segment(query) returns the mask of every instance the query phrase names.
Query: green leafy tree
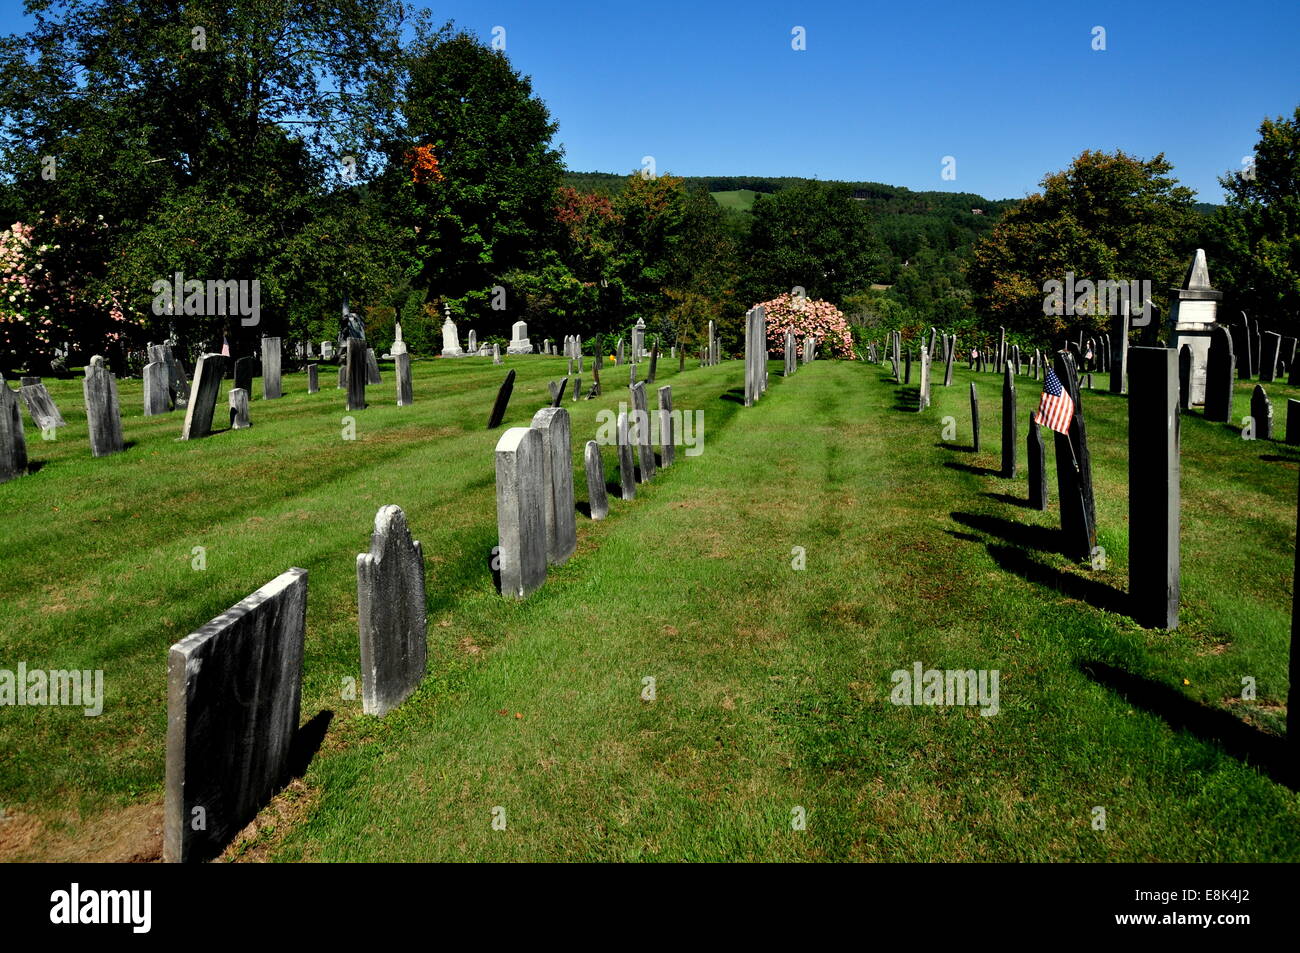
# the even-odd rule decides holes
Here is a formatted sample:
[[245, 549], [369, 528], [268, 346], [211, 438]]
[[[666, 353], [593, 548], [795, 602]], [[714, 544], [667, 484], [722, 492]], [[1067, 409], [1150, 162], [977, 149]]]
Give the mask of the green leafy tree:
[[1232, 301], [1269, 326], [1293, 335], [1300, 331], [1300, 106], [1290, 118], [1265, 119], [1259, 128], [1259, 140], [1254, 150], [1254, 166], [1219, 178], [1228, 199], [1212, 222], [1210, 244], [1212, 279], [1230, 293]]

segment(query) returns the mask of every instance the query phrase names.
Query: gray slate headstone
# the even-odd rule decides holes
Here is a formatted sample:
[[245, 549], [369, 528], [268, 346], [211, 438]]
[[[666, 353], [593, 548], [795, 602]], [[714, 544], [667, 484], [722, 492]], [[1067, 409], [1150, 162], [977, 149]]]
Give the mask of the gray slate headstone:
[[1271, 402], [1263, 387], [1257, 383], [1254, 389], [1251, 400], [1251, 414], [1254, 424], [1254, 431], [1255, 439], [1264, 440], [1272, 439], [1273, 425], [1273, 414]]
[[234, 430], [246, 429], [252, 426], [249, 417], [249, 397], [248, 392], [240, 388], [233, 388], [229, 391], [228, 398], [230, 413], [230, 428]]
[[318, 365], [314, 363], [307, 365], [306, 370], [308, 383], [307, 386], [307, 394], [314, 394], [319, 392], [319, 378]]
[[635, 469], [627, 411], [622, 411], [618, 414], [616, 427], [621, 496], [623, 500], [631, 500], [635, 498]]
[[366, 379], [367, 385], [377, 385], [383, 382], [380, 372], [376, 355], [373, 348], [367, 348], [365, 353]]
[[976, 384], [973, 380], [970, 384], [970, 401], [972, 428], [973, 444], [972, 448], [973, 452], [979, 452], [980, 448], [980, 434], [981, 430], [980, 411]]
[[1231, 418], [1233, 397], [1236, 378], [1234, 343], [1232, 336], [1224, 326], [1217, 326], [1212, 329], [1207, 361], [1205, 398], [1203, 414], [1206, 420], [1227, 423]]
[[1261, 346], [1262, 356], [1259, 375], [1262, 382], [1273, 382], [1276, 378], [1277, 367], [1281, 346], [1281, 336], [1278, 332], [1263, 332]]
[[224, 358], [218, 354], [204, 354], [196, 365], [181, 436], [182, 440], [203, 438], [211, 433], [216, 404], [225, 365]]
[[548, 561], [554, 565], [563, 565], [576, 550], [576, 515], [572, 465], [571, 431], [569, 413], [564, 407], [542, 408], [534, 415], [531, 426], [542, 434], [545, 494], [545, 516]]
[[1286, 444], [1295, 445], [1300, 444], [1300, 400], [1288, 399], [1286, 411], [1285, 440]]
[[85, 368], [83, 389], [91, 449], [93, 457], [101, 457], [124, 451], [124, 445], [115, 377], [105, 367], [101, 357], [95, 356]]
[[609, 511], [609, 502], [606, 488], [604, 467], [599, 445], [594, 439], [585, 445], [584, 460], [591, 520], [605, 519]]
[[144, 416], [160, 415], [171, 411], [171, 401], [168, 389], [169, 376], [166, 364], [160, 361], [147, 364], [143, 372], [143, 388]]
[[509, 597], [524, 598], [545, 583], [547, 569], [547, 538], [545, 516], [546, 487], [543, 437], [540, 430], [517, 426], [504, 432], [496, 445], [495, 454], [496, 489], [501, 594]]
[[650, 421], [645, 382], [637, 382], [631, 389], [631, 400], [638, 453], [639, 471], [641, 482], [647, 482], [655, 476], [656, 466], [650, 431]]
[[16, 394], [0, 375], [0, 484], [26, 474], [28, 462], [24, 427], [22, 419], [20, 401]]
[[292, 743], [298, 728], [307, 594], [307, 570], [293, 567], [170, 648], [168, 663], [168, 713], [164, 826], [164, 860], [170, 862], [201, 861], [215, 856], [288, 779]]
[[67, 426], [45, 385], [37, 379], [34, 383], [23, 383], [19, 392], [23, 402], [26, 406], [36, 428], [42, 431]]
[[1030, 507], [1041, 511], [1046, 510], [1048, 497], [1047, 480], [1043, 439], [1039, 424], [1034, 420], [1034, 416], [1031, 412], [1028, 425], [1027, 444], [1028, 495]]
[[368, 377], [368, 353], [373, 356], [373, 351], [368, 351], [363, 341], [355, 338], [348, 338], [346, 342], [346, 352], [345, 365], [347, 392], [347, 410], [354, 411], [366, 409], [366, 389]]
[[363, 713], [380, 717], [398, 706], [418, 687], [427, 670], [427, 633], [425, 567], [421, 544], [412, 538], [402, 508], [392, 504], [381, 507], [375, 518], [369, 553], [358, 554], [356, 562]]
[[257, 359], [251, 356], [246, 356], [235, 359], [233, 374], [233, 387], [244, 390], [251, 394], [253, 380], [259, 368]]
[[516, 375], [515, 370], [511, 369], [508, 373], [499, 389], [486, 429], [494, 429], [500, 425], [503, 420], [513, 390], [513, 386]]
[[397, 407], [409, 406], [413, 404], [413, 390], [411, 374], [411, 360], [409, 352], [401, 352], [394, 355]]
[[1183, 344], [1179, 350], [1177, 358], [1178, 382], [1178, 398], [1180, 408], [1185, 411], [1190, 409], [1193, 368], [1193, 356], [1190, 346]]
[[660, 455], [663, 468], [670, 466], [675, 462], [675, 429], [673, 417], [672, 390], [670, 384], [658, 388], [659, 431], [661, 451]]
[[1008, 360], [1004, 367], [1004, 376], [1002, 396], [1001, 439], [1001, 477], [1008, 479], [1015, 478], [1017, 470], [1018, 439], [1017, 430], [1018, 425], [1017, 404], [1013, 360]]
[[1143, 626], [1164, 629], [1177, 628], [1180, 591], [1180, 425], [1178, 356], [1170, 348], [1138, 348], [1130, 351], [1128, 416], [1129, 420], [1129, 592], [1133, 619]]

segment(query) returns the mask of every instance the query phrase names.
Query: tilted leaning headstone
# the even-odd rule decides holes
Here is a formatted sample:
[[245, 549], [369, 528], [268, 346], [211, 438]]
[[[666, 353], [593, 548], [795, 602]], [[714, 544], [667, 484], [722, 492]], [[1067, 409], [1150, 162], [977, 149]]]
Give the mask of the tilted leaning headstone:
[[1271, 402], [1262, 385], [1256, 384], [1251, 399], [1251, 416], [1253, 421], [1255, 439], [1264, 440], [1272, 439], [1273, 425], [1273, 412]]
[[548, 382], [551, 398], [551, 407], [560, 407], [568, 381], [568, 376], [558, 382], [554, 381]]
[[394, 356], [397, 406], [402, 407], [413, 405], [413, 390], [411, 374], [411, 360], [409, 352], [400, 352]]
[[661, 462], [664, 467], [671, 466], [675, 461], [675, 429], [673, 417], [672, 390], [670, 384], [658, 388], [659, 433], [661, 449]]
[[292, 743], [298, 728], [307, 594], [307, 570], [293, 567], [170, 648], [168, 660], [168, 702], [164, 828], [164, 861], [191, 862], [211, 859], [263, 807], [288, 777]]
[[205, 354], [200, 357], [196, 365], [181, 435], [182, 440], [203, 438], [211, 433], [215, 409], [225, 365], [224, 356], [217, 354]]
[[377, 357], [373, 348], [366, 348], [365, 353], [366, 383], [369, 385], [377, 385], [383, 382], [378, 365]]
[[[27, 383], [25, 378], [19, 394], [29, 413], [36, 428], [43, 432], [67, 425], [43, 383], [37, 380], [33, 383]], [[164, 377], [164, 401], [166, 395]]]
[[608, 515], [609, 507], [608, 496], [606, 488], [604, 467], [599, 445], [594, 439], [585, 445], [584, 460], [590, 515], [593, 520], [603, 519]]
[[501, 365], [503, 361], [500, 350], [500, 346], [498, 342], [493, 344], [492, 353], [493, 361], [494, 365]]
[[547, 568], [547, 537], [545, 517], [546, 488], [543, 437], [539, 430], [517, 426], [504, 431], [496, 446], [495, 459], [498, 544], [497, 562], [500, 568], [501, 592], [503, 596], [524, 598], [545, 583]]
[[319, 386], [318, 365], [314, 363], [307, 365], [306, 372], [308, 381], [307, 390], [307, 394], [314, 394], [319, 392]]
[[0, 484], [26, 474], [28, 461], [24, 428], [19, 398], [0, 375]]
[[228, 394], [228, 400], [230, 412], [230, 428], [234, 430], [245, 429], [251, 427], [249, 415], [249, 396], [247, 391], [239, 388], [232, 388]]
[[420, 685], [427, 668], [427, 634], [425, 568], [421, 544], [412, 538], [403, 509], [392, 504], [381, 507], [375, 517], [369, 552], [357, 555], [356, 565], [363, 713], [380, 717], [398, 706]]
[[1130, 353], [1128, 416], [1129, 500], [1129, 594], [1133, 619], [1143, 626], [1164, 629], [1177, 628], [1180, 591], [1180, 425], [1178, 356], [1169, 348], [1133, 348]]
[[1047, 508], [1048, 491], [1043, 438], [1038, 424], [1031, 412], [1028, 426], [1027, 445], [1028, 497], [1030, 507], [1041, 511]]
[[513, 389], [516, 373], [512, 368], [507, 374], [500, 387], [489, 418], [487, 429], [494, 429], [500, 425], [504, 418]]
[[576, 548], [576, 523], [575, 494], [573, 482], [571, 434], [569, 412], [563, 407], [542, 408], [534, 415], [531, 426], [542, 433], [545, 494], [545, 520], [547, 539], [547, 557], [550, 564], [561, 565], [568, 560]]
[[262, 345], [262, 374], [263, 400], [277, 399], [282, 396], [281, 337], [263, 337], [261, 341]]
[[[86, 367], [83, 389], [91, 450], [94, 457], [101, 457], [124, 451], [124, 444], [115, 376], [108, 371], [101, 356], [94, 356]], [[219, 387], [219, 377], [216, 382]]]
[[1227, 423], [1231, 418], [1236, 373], [1233, 337], [1225, 327], [1218, 326], [1213, 329], [1207, 359], [1206, 384], [1204, 414], [1206, 420]]
[[348, 338], [346, 342], [346, 360], [347, 410], [352, 411], [366, 409], [366, 388], [368, 379], [367, 360], [367, 350], [363, 341], [355, 338]]
[[650, 433], [650, 422], [645, 382], [638, 382], [630, 389], [638, 456], [640, 482], [647, 482], [654, 477], [656, 470], [655, 458]]
[[979, 452], [980, 448], [980, 413], [977, 389], [974, 380], [970, 384], [970, 401], [973, 443], [972, 448], [972, 452]]
[[652, 347], [650, 354], [650, 364], [646, 380], [647, 384], [653, 384], [656, 376], [657, 363], [659, 352], [657, 341]]
[[1017, 405], [1013, 360], [1008, 360], [1004, 368], [1004, 377], [1002, 395], [1001, 441], [1002, 477], [1006, 479], [1015, 479], [1017, 469], [1018, 436], [1017, 431], [1018, 424]]

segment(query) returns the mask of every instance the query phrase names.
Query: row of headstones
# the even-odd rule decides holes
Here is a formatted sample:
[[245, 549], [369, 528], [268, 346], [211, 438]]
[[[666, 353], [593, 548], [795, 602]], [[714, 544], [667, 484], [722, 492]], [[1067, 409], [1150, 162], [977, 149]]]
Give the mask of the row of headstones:
[[[744, 382], [743, 405], [747, 407], [752, 406], [767, 390], [768, 367], [767, 334], [765, 309], [759, 305], [746, 312], [744, 335]], [[790, 359], [788, 348], [785, 358], [788, 366]], [[791, 338], [787, 337], [787, 348], [790, 343]]]
[[1236, 372], [1240, 380], [1258, 379], [1262, 382], [1271, 382], [1285, 375], [1289, 384], [1300, 384], [1300, 368], [1296, 364], [1297, 338], [1270, 331], [1261, 332], [1258, 320], [1253, 321], [1242, 311], [1240, 324], [1229, 325], [1232, 350], [1236, 358]]
[[[212, 857], [251, 819], [287, 779], [300, 712], [308, 575], [306, 569], [292, 568], [171, 647], [168, 660], [168, 725], [166, 759], [164, 860], [171, 862], [201, 861]], [[356, 557], [362, 705], [366, 715], [383, 716], [401, 704], [421, 684], [427, 669], [427, 628], [424, 563], [421, 544], [412, 538], [402, 508], [387, 504], [376, 513], [369, 551]]]

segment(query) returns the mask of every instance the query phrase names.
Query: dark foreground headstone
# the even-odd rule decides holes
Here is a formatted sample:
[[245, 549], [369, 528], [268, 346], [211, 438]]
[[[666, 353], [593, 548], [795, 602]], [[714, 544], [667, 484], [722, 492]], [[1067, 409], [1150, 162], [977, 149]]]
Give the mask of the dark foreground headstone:
[[257, 359], [251, 356], [244, 356], [234, 360], [233, 381], [233, 388], [242, 389], [251, 394], [253, 380], [259, 368]]
[[233, 835], [245, 826], [288, 778], [292, 743], [298, 727], [307, 594], [307, 570], [293, 567], [170, 648], [168, 663], [168, 712], [164, 830], [164, 861], [172, 862], [202, 861], [217, 855]]
[[358, 554], [356, 561], [363, 713], [380, 717], [399, 705], [418, 687], [425, 674], [427, 662], [427, 627], [424, 559], [420, 543], [412, 538], [402, 508], [392, 504], [383, 506], [376, 514], [369, 553]]
[[347, 393], [347, 410], [352, 411], [363, 410], [366, 406], [367, 366], [367, 350], [363, 342], [355, 338], [348, 338], [346, 344], [345, 365]]
[[513, 388], [516, 372], [512, 369], [507, 374], [499, 390], [488, 422], [487, 429], [494, 429], [501, 424], [507, 409]]
[[1029, 420], [1027, 438], [1028, 498], [1030, 508], [1042, 511], [1047, 509], [1048, 493], [1044, 446], [1041, 429], [1031, 412]]
[[116, 383], [115, 377], [104, 366], [102, 357], [94, 356], [85, 368], [83, 387], [90, 444], [93, 457], [101, 457], [124, 451], [124, 445]]
[[28, 461], [24, 428], [19, 398], [0, 376], [0, 484], [26, 474]]
[[1008, 479], [1015, 479], [1017, 468], [1018, 438], [1017, 431], [1018, 423], [1016, 394], [1013, 363], [1009, 360], [1004, 366], [1004, 376], [1002, 396], [1001, 439], [1001, 456], [1002, 460], [1001, 477]]
[[540, 430], [516, 426], [504, 432], [495, 447], [496, 496], [498, 527], [498, 544], [497, 563], [500, 569], [501, 595], [509, 597], [524, 598], [545, 583], [547, 568], [547, 537], [545, 517], [546, 490], [543, 437]]
[[1287, 403], [1285, 433], [1285, 442], [1290, 445], [1300, 444], [1300, 400], [1288, 399]]
[[1130, 351], [1128, 416], [1129, 420], [1129, 594], [1133, 618], [1142, 626], [1171, 630], [1177, 627], [1180, 592], [1180, 407], [1178, 357], [1172, 349], [1139, 347]]
[[1190, 347], [1184, 343], [1179, 350], [1177, 357], [1178, 383], [1178, 397], [1179, 405], [1182, 410], [1189, 410], [1190, 406], [1193, 366], [1193, 356]]
[[[1090, 460], [1084, 421], [1080, 404], [1074, 357], [1069, 352], [1057, 352], [1054, 359], [1054, 372], [1074, 401], [1074, 412], [1066, 434], [1054, 432], [1054, 448], [1064, 554], [1070, 558], [1088, 559], [1096, 545], [1096, 523]], [[1127, 349], [1124, 359], [1127, 365]]]
[[1281, 346], [1281, 334], [1269, 331], [1262, 334], [1261, 360], [1259, 378], [1261, 382], [1273, 382], [1276, 378], [1277, 367]]
[[977, 389], [974, 380], [970, 384], [970, 401], [973, 441], [972, 450], [979, 453], [980, 447], [980, 413]]

